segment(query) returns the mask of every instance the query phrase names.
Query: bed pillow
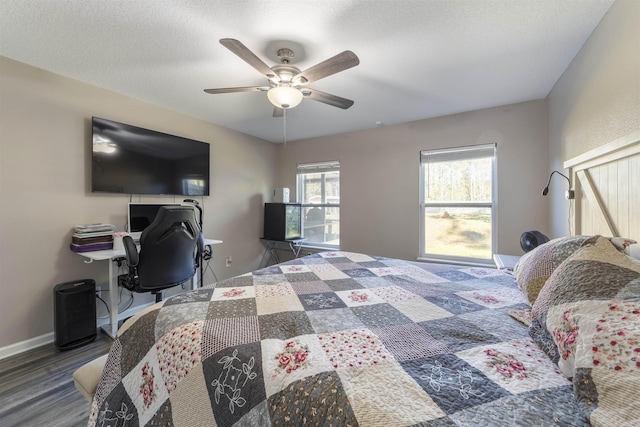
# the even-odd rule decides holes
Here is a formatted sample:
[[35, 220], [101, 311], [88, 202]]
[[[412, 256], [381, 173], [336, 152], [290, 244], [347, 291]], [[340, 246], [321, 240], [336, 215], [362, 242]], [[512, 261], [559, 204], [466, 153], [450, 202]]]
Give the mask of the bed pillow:
[[592, 236], [569, 236], [554, 239], [544, 244], [539, 246], [523, 255], [514, 268], [514, 273], [516, 282], [531, 304], [533, 304], [542, 288], [555, 269], [567, 258], [580, 248], [584, 241]]
[[640, 384], [640, 264], [632, 261], [622, 253], [607, 239], [600, 236], [594, 236], [584, 242], [583, 246], [556, 268], [541, 291], [532, 309], [531, 336], [552, 359], [566, 376], [573, 379], [574, 389], [578, 398], [586, 403], [591, 413], [590, 418], [592, 425], [629, 425], [637, 419], [637, 409], [640, 405], [640, 395], [637, 391]]

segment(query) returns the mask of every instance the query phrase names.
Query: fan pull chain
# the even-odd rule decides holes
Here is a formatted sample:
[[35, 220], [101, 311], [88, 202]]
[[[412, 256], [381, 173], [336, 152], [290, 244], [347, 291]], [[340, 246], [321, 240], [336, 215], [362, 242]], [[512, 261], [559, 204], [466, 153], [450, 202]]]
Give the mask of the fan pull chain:
[[287, 109], [283, 109], [283, 128], [284, 144], [286, 148], [287, 137], [286, 134], [286, 118], [287, 112], [286, 114]]

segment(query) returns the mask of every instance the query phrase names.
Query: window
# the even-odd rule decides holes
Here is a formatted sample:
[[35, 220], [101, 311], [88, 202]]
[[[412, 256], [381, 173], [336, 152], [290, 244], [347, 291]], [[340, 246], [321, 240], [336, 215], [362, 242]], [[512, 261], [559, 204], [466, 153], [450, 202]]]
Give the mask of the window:
[[297, 170], [297, 199], [302, 206], [303, 237], [307, 239], [305, 243], [316, 246], [332, 248], [339, 248], [340, 240], [340, 166], [338, 161], [309, 164], [299, 164]]
[[421, 152], [420, 195], [420, 249], [421, 257], [443, 260], [486, 263], [491, 260], [495, 238], [494, 215], [495, 156], [496, 144], [484, 145]]

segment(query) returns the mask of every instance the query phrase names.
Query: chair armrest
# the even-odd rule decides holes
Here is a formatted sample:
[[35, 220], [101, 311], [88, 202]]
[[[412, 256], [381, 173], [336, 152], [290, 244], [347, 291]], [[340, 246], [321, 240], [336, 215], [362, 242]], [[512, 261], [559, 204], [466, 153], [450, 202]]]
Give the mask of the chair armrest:
[[126, 255], [128, 264], [131, 267], [136, 267], [139, 262], [139, 256], [137, 248], [133, 240], [130, 236], [123, 236], [123, 243], [125, 250]]

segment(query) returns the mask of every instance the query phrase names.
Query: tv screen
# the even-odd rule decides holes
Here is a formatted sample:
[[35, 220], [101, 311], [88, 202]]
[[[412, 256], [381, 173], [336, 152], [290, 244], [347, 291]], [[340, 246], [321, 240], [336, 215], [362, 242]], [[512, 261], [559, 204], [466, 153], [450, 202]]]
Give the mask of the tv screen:
[[92, 192], [126, 193], [131, 194], [155, 194], [201, 196], [209, 195], [210, 145], [206, 143], [95, 117], [92, 117]]

